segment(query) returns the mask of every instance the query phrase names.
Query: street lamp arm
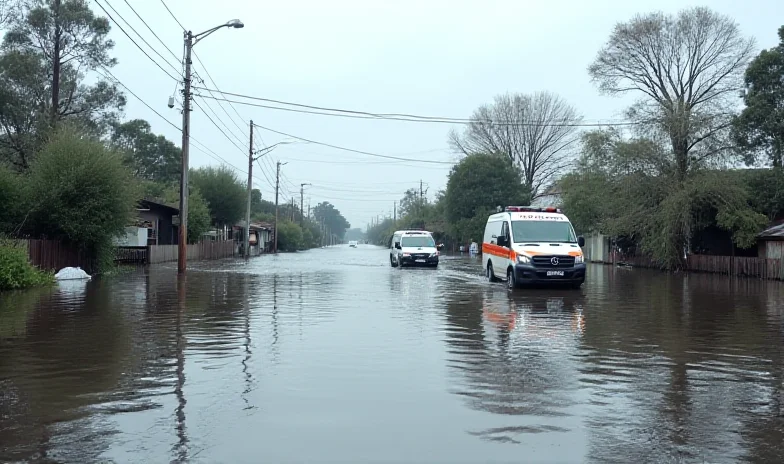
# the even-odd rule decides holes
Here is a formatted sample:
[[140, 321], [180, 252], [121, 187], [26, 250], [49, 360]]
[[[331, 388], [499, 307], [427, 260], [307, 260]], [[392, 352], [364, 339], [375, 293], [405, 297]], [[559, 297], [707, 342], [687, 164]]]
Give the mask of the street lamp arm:
[[226, 23], [212, 28], [197, 34], [191, 36], [193, 40], [193, 46], [197, 43], [214, 32], [224, 27], [237, 28], [243, 28], [244, 24], [240, 21], [235, 19]]
[[253, 153], [259, 155], [255, 157], [254, 156], [254, 161], [257, 160], [261, 157], [269, 153], [277, 147], [281, 145], [289, 144], [293, 142], [287, 141], [282, 141], [255, 151], [257, 152]]

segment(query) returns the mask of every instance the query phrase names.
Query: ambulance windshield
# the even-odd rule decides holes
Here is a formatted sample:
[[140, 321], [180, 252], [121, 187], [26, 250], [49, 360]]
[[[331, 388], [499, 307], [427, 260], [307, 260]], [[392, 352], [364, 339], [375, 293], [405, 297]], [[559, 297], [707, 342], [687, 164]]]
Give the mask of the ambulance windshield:
[[522, 220], [518, 221], [512, 221], [512, 231], [514, 243], [533, 242], [566, 243], [576, 243], [577, 241], [574, 231], [570, 223], [566, 221], [543, 221]]

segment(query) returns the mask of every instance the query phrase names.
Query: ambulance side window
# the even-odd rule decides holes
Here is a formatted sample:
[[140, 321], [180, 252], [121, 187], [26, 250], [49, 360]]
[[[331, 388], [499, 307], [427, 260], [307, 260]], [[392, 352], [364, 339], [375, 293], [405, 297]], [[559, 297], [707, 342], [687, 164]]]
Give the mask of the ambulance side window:
[[486, 226], [484, 237], [484, 243], [497, 244], [497, 238], [501, 233], [502, 221], [496, 221], [494, 222], [488, 222]]
[[510, 243], [510, 233], [508, 223], [507, 221], [503, 221], [503, 225], [502, 228], [501, 233], [498, 237], [504, 237], [504, 241], [503, 246], [507, 246], [508, 247]]

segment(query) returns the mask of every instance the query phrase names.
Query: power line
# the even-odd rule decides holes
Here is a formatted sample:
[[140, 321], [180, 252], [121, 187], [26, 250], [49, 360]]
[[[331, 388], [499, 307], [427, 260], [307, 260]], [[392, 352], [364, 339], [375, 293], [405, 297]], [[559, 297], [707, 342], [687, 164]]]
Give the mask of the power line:
[[[234, 139], [236, 141], [240, 144], [246, 143], [243, 138], [236, 135], [233, 131], [220, 117], [211, 105], [205, 99], [204, 102], [205, 105], [215, 117], [223, 126], [226, 130]], [[220, 104], [217, 105], [220, 106]]]
[[165, 2], [164, 0], [160, 0], [163, 5], [168, 12], [175, 21], [180, 26], [183, 31], [186, 31], [186, 29], [173, 13], [169, 8]]
[[[201, 66], [216, 89], [219, 94], [225, 98], [225, 96], [218, 86], [216, 82], [209, 71], [206, 66], [194, 50], [192, 53]], [[164, 0], [161, 0], [161, 2], [175, 22], [184, 30], [187, 30], [178, 19], [167, 5]], [[232, 122], [238, 129], [242, 134], [244, 129], [234, 119], [225, 109], [219, 102], [219, 107], [223, 110]], [[230, 103], [230, 105], [240, 120], [244, 122], [244, 120], [235, 107]], [[210, 90], [210, 95], [214, 96]], [[235, 137], [237, 136], [230, 130]], [[260, 138], [263, 144], [264, 140]], [[224, 124], [224, 126], [229, 127]], [[173, 54], [173, 52], [169, 51]]]
[[257, 166], [258, 166], [262, 174], [271, 188], [274, 189], [274, 184], [269, 178], [258, 159], [256, 159]]
[[96, 70], [97, 73], [102, 76], [108, 80], [112, 80], [123, 87], [127, 91], [138, 100], [162, 119], [170, 125], [176, 129], [181, 132], [181, 128], [175, 124], [170, 121], [160, 113], [142, 99], [115, 77], [105, 66], [101, 68], [112, 77], [110, 78], [99, 71]]
[[224, 136], [230, 142], [244, 155], [245, 151], [238, 145], [236, 143], [233, 139], [229, 137], [226, 133], [204, 110], [194, 98], [194, 104], [202, 110], [204, 114], [208, 119]]
[[132, 6], [128, 0], [123, 0], [131, 10], [142, 22], [147, 28], [155, 37], [169, 52], [174, 57], [176, 61], [180, 62], [181, 60], [166, 44], [155, 32], [148, 24], [139, 14]]
[[402, 195], [406, 193], [404, 191], [382, 190], [374, 190], [352, 189], [344, 189], [329, 187], [324, 186], [319, 183], [312, 183], [312, 188], [316, 190], [321, 190], [343, 192], [353, 193], [374, 194], [389, 194]]
[[[284, 111], [331, 116], [364, 119], [373, 119], [450, 124], [462, 124], [483, 123], [501, 126], [562, 127], [596, 127], [637, 125], [641, 123], [631, 121], [591, 123], [575, 122], [564, 120], [557, 122], [544, 123], [536, 122], [510, 122], [447, 117], [428, 116], [400, 113], [375, 113], [360, 111], [316, 106], [257, 97], [227, 92], [220, 93], [237, 97], [274, 103], [308, 109], [303, 110], [231, 100], [223, 98], [224, 101], [251, 106]], [[210, 89], [202, 87], [194, 87], [194, 89], [210, 91]]]
[[[105, 66], [102, 70], [111, 76], [111, 79], [99, 71], [95, 71], [108, 80], [112, 80], [121, 86], [144, 105], [164, 121], [176, 129], [181, 133], [181, 128], [169, 120], [140, 97], [111, 73]], [[212, 150], [204, 144], [191, 136], [190, 141], [198, 145], [193, 147], [200, 151], [206, 155], [235, 170], [242, 174], [247, 175], [247, 172], [233, 165]], [[254, 176], [253, 179], [263, 182], [262, 180]]]
[[[225, 100], [225, 96], [218, 86], [205, 65], [197, 54], [193, 52], [194, 56], [201, 66], [217, 91]], [[221, 108], [240, 131], [242, 133], [243, 129], [226, 110], [223, 105], [219, 104]], [[229, 103], [229, 105], [234, 111], [238, 118], [244, 123], [244, 119], [239, 113], [233, 104]], [[214, 94], [210, 90], [210, 95], [214, 98]], [[266, 145], [263, 139], [261, 141]], [[200, 81], [203, 83], [203, 80]]]
[[[123, 33], [143, 53], [151, 61], [160, 69], [171, 78], [176, 81], [179, 79], [172, 75], [166, 70], [143, 49], [125, 30], [104, 7], [96, 0], [95, 2], [106, 14]], [[126, 22], [131, 29], [149, 45], [144, 38], [140, 35]], [[107, 5], [115, 11], [120, 18], [122, 17], [107, 1]], [[173, 67], [168, 61], [164, 60], [165, 63]], [[176, 72], [180, 72], [175, 68], [174, 68]], [[157, 52], [153, 47], [153, 51]]]
[[443, 161], [429, 160], [425, 160], [392, 156], [390, 155], [384, 155], [342, 147], [297, 136], [272, 129], [256, 124], [253, 125], [255, 126], [268, 131], [310, 143], [324, 146], [349, 152], [387, 159], [392, 159], [402, 161], [437, 164], [444, 164], [453, 165], [456, 163]]

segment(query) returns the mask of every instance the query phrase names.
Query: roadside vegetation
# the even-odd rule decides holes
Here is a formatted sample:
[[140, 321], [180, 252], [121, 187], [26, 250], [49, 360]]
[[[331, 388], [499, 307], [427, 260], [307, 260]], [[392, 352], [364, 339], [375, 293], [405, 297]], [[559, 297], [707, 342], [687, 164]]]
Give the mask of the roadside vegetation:
[[31, 265], [28, 261], [28, 256], [27, 251], [21, 244], [5, 239], [0, 239], [0, 291], [21, 289], [25, 288], [48, 285], [54, 283], [54, 277], [52, 273], [42, 271]]
[[[149, 123], [141, 119], [121, 120], [127, 99], [108, 71], [119, 62], [113, 55], [114, 43], [109, 37], [110, 20], [95, 14], [87, 1], [69, 0], [54, 2], [0, 0], [0, 206], [0, 234], [15, 239], [31, 237], [59, 240], [75, 246], [91, 258], [93, 271], [102, 272], [113, 267], [113, 240], [135, 219], [138, 200], [151, 199], [175, 206], [179, 204], [179, 178], [181, 167], [181, 149], [163, 136], [153, 132]], [[191, 169], [188, 242], [197, 242], [210, 230], [230, 227], [245, 218], [246, 186], [233, 168], [224, 165]], [[294, 205], [285, 204], [280, 208], [282, 250], [294, 251], [322, 244], [322, 222], [328, 223], [334, 236], [340, 237], [350, 225], [331, 204], [321, 215], [317, 206], [315, 218], [305, 215]], [[18, 288], [48, 282], [51, 276], [24, 265], [21, 250], [3, 243], [3, 267], [0, 288]], [[253, 220], [274, 223], [274, 204], [262, 200], [260, 191], [253, 190]]]
[[634, 95], [638, 100], [625, 111], [625, 123], [578, 131], [582, 118], [569, 104], [553, 93], [499, 95], [491, 104], [478, 108], [464, 132], [452, 131], [449, 143], [462, 158], [450, 172], [446, 189], [430, 200], [412, 189], [404, 193], [396, 220], [390, 217], [368, 228], [367, 238], [386, 247], [394, 229], [425, 228], [434, 232], [437, 239], [453, 248], [480, 239], [485, 219], [498, 206], [529, 203], [561, 206], [580, 234], [600, 233], [613, 237], [667, 269], [682, 269], [686, 254], [700, 251], [700, 234], [707, 230], [721, 230], [736, 249], [754, 248], [757, 235], [773, 221], [784, 219], [784, 25], [779, 31], [780, 44], [755, 55], [755, 41], [742, 35], [734, 20], [703, 7], [685, 9], [675, 15], [642, 14], [616, 25], [587, 72], [603, 95]]

